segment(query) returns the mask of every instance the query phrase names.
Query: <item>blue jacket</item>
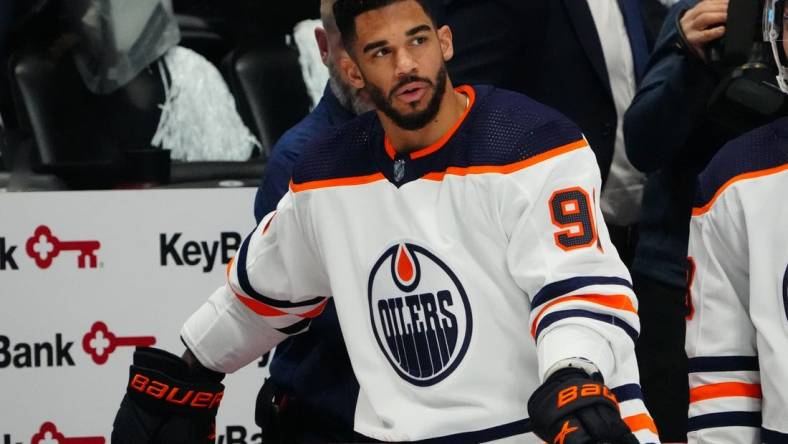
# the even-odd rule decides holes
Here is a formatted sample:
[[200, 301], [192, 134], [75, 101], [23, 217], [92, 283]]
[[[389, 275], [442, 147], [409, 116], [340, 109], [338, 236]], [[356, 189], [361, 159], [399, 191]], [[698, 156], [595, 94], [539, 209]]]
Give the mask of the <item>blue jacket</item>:
[[323, 97], [311, 113], [283, 134], [273, 147], [262, 182], [257, 191], [254, 207], [255, 218], [258, 223], [266, 214], [275, 209], [279, 201], [287, 191], [292, 172], [298, 158], [308, 141], [329, 133], [339, 126], [353, 119], [355, 115], [340, 104], [328, 86], [326, 86]]
[[628, 158], [635, 167], [649, 174], [643, 197], [638, 244], [632, 270], [667, 285], [681, 288], [685, 286], [687, 263], [686, 258], [692, 197], [697, 175], [721, 146], [735, 136], [733, 132], [710, 121], [706, 114], [706, 105], [719, 80], [718, 76], [697, 57], [687, 54], [678, 44], [680, 38], [677, 27], [677, 20], [681, 13], [697, 4], [699, 0], [682, 0], [671, 8], [666, 18], [638, 91], [624, 118], [624, 133]]
[[[287, 339], [278, 345], [270, 366], [271, 377], [277, 385], [298, 399], [301, 407], [313, 412], [319, 412], [319, 416], [305, 417], [303, 422], [310, 421], [312, 426], [301, 424], [312, 433], [319, 431], [323, 434], [320, 439], [334, 435], [333, 431], [340, 433], [352, 432], [354, 411], [359, 388], [351, 366], [339, 325], [333, 299], [329, 300], [324, 312], [312, 322], [309, 331]], [[329, 134], [337, 127], [353, 119], [355, 115], [341, 105], [327, 86], [322, 99], [311, 113], [282, 136], [275, 145], [267, 166], [265, 176], [257, 192], [254, 211], [257, 222], [274, 209], [286, 192], [295, 164], [309, 141]]]

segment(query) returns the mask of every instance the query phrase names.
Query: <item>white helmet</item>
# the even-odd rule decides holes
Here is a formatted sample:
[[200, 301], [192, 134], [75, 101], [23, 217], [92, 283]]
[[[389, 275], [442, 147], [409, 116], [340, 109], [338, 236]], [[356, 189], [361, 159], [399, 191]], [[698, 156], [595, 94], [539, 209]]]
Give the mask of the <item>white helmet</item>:
[[774, 60], [778, 71], [776, 79], [780, 88], [784, 93], [788, 94], [788, 59], [783, 48], [784, 31], [784, 21], [788, 21], [788, 17], [785, 16], [784, 6], [785, 0], [765, 0], [763, 22], [763, 40], [770, 43]]

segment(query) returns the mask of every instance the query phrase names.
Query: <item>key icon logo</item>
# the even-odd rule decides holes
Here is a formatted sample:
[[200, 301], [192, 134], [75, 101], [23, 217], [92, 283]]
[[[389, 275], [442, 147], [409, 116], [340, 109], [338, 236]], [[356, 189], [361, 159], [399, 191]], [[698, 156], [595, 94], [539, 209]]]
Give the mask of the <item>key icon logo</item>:
[[90, 355], [95, 364], [102, 365], [107, 362], [110, 354], [114, 352], [117, 347], [134, 346], [152, 346], [157, 342], [154, 336], [138, 336], [120, 337], [111, 332], [103, 321], [97, 321], [92, 326], [89, 332], [83, 336], [82, 345], [85, 352]]
[[46, 422], [41, 425], [39, 430], [31, 439], [31, 444], [105, 444], [106, 441], [104, 437], [67, 437], [57, 430], [57, 428], [53, 422]]
[[97, 268], [97, 259], [96, 252], [100, 247], [100, 242], [94, 240], [82, 241], [62, 241], [51, 233], [51, 229], [45, 225], [40, 225], [35, 230], [33, 235], [26, 241], [26, 252], [35, 262], [39, 268], [45, 269], [50, 267], [54, 259], [63, 251], [78, 251], [77, 261], [79, 268]]

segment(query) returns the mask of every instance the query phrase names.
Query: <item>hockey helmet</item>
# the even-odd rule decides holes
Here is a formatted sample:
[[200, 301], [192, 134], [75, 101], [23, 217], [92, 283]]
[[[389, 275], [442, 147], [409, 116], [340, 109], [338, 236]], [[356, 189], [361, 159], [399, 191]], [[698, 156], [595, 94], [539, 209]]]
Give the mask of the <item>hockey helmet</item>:
[[765, 0], [763, 20], [763, 41], [770, 43], [773, 57], [778, 71], [776, 79], [780, 88], [784, 93], [788, 93], [788, 58], [785, 53], [783, 46], [785, 31], [784, 27], [788, 24], [788, 18], [784, 9], [785, 0]]

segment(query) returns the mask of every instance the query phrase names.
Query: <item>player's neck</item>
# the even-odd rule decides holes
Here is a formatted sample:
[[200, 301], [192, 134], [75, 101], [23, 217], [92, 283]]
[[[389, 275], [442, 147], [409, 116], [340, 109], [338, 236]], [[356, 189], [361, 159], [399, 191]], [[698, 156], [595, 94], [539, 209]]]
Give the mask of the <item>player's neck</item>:
[[406, 130], [398, 126], [381, 112], [378, 113], [387, 137], [395, 151], [402, 154], [412, 152], [431, 145], [435, 143], [450, 130], [461, 117], [469, 102], [467, 96], [455, 90], [448, 79], [439, 110], [434, 119], [422, 128], [414, 131]]

